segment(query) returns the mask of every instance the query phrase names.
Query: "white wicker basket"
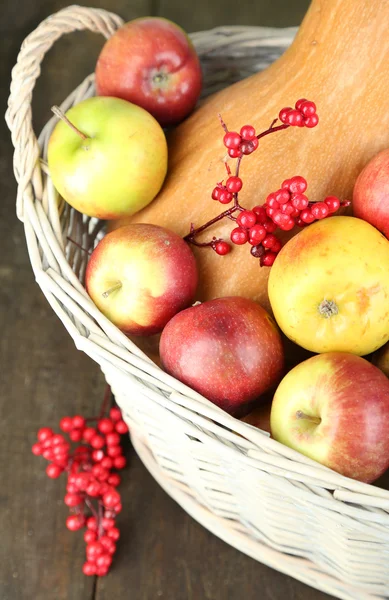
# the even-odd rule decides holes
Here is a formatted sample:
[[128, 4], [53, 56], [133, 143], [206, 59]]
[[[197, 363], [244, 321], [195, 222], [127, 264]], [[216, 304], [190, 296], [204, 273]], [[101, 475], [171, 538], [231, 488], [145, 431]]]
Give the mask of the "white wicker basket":
[[[337, 597], [352, 600], [389, 599], [389, 492], [339, 475], [270, 439], [267, 434], [233, 418], [187, 387], [163, 372], [100, 313], [86, 293], [82, 283], [87, 255], [67, 240], [67, 235], [89, 249], [94, 246], [101, 230], [101, 224], [60, 203], [49, 176], [46, 161], [47, 142], [56, 120], [55, 116], [48, 122], [37, 141], [32, 128], [31, 107], [32, 92], [44, 54], [62, 34], [81, 29], [89, 29], [109, 37], [123, 21], [117, 16], [102, 10], [71, 6], [48, 18], [24, 41], [13, 72], [7, 119], [15, 148], [14, 169], [18, 183], [17, 212], [24, 225], [30, 259], [37, 282], [79, 349], [84, 351], [100, 365], [130, 426], [133, 445], [140, 457], [157, 481], [188, 513], [219, 537], [257, 560]], [[296, 29], [275, 30], [253, 27], [227, 27], [194, 34], [192, 39], [202, 60], [205, 73], [205, 94], [269, 65], [289, 45]], [[94, 94], [93, 76], [89, 76], [60, 106], [63, 110]]]

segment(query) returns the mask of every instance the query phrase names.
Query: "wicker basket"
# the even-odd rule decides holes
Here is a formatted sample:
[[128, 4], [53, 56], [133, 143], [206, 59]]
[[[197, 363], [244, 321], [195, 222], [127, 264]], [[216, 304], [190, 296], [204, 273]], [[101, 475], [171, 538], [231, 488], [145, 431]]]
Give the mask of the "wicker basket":
[[[37, 141], [32, 128], [31, 107], [32, 92], [45, 53], [62, 34], [81, 29], [89, 29], [109, 37], [123, 21], [117, 16], [102, 10], [71, 6], [46, 19], [24, 42], [13, 72], [7, 119], [15, 148], [14, 169], [18, 183], [17, 212], [24, 225], [30, 259], [37, 282], [79, 349], [84, 351], [100, 365], [130, 426], [133, 445], [142, 460], [160, 485], [194, 518], [225, 541], [257, 560], [337, 597], [352, 600], [389, 598], [389, 569], [386, 554], [389, 550], [389, 492], [342, 476], [312, 461], [269, 438], [267, 434], [233, 418], [161, 370], [100, 313], [86, 293], [82, 283], [86, 264], [86, 254], [67, 241], [67, 236], [92, 249], [101, 234], [101, 223], [80, 214], [60, 202], [49, 176], [46, 161], [47, 141], [56, 122], [55, 116], [48, 122]], [[253, 27], [227, 27], [191, 35], [203, 63], [206, 94], [263, 68], [280, 55], [293, 39], [295, 29], [276, 30]], [[89, 76], [60, 106], [63, 110], [94, 94], [93, 76]]]

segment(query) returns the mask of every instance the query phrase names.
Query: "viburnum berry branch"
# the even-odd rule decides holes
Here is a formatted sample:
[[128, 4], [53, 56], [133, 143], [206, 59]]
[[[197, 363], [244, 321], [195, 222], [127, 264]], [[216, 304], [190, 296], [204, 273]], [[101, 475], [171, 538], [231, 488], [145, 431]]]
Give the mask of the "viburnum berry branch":
[[[337, 212], [340, 206], [349, 206], [349, 201], [342, 202], [334, 196], [329, 196], [322, 202], [310, 202], [305, 194], [307, 183], [303, 177], [296, 176], [284, 181], [279, 190], [268, 195], [265, 203], [250, 210], [245, 209], [239, 202], [239, 194], [244, 184], [239, 175], [243, 157], [253, 153], [257, 149], [259, 140], [268, 135], [288, 128], [292, 126], [313, 128], [318, 124], [319, 120], [314, 103], [303, 98], [297, 101], [294, 108], [289, 107], [283, 108], [267, 130], [256, 135], [254, 126], [244, 125], [239, 132], [229, 130], [221, 115], [218, 115], [224, 134], [223, 142], [228, 151], [229, 157], [237, 159], [234, 177], [232, 174], [230, 166], [225, 162], [228, 177], [224, 186], [221, 180], [212, 191], [212, 198], [222, 204], [229, 204], [233, 201], [232, 206], [204, 224], [196, 228], [192, 222], [190, 232], [183, 238], [188, 242], [199, 247], [210, 247], [219, 255], [229, 254], [231, 248], [230, 244], [220, 238], [213, 237], [208, 241], [198, 241], [196, 237], [211, 226], [225, 218], [235, 221], [237, 225], [231, 232], [230, 237], [233, 244], [242, 245], [249, 242], [251, 246], [251, 256], [260, 259], [260, 266], [271, 266], [282, 246], [281, 241], [274, 233], [278, 228], [285, 231], [291, 230], [295, 225], [303, 227]], [[275, 126], [279, 118], [282, 124]]]

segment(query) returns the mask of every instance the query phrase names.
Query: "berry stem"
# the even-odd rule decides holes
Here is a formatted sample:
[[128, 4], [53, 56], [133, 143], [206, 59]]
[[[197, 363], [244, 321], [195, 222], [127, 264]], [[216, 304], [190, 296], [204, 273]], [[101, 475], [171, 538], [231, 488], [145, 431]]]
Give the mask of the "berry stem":
[[258, 140], [264, 137], [269, 134], [289, 128], [291, 126], [288, 124], [283, 124], [276, 127], [274, 127], [275, 122], [279, 119], [275, 119], [272, 123], [270, 127], [266, 131], [262, 132], [256, 136]]
[[66, 116], [57, 105], [54, 105], [51, 109], [54, 114], [60, 119], [63, 121], [84, 141], [88, 139], [88, 136], [87, 136], [76, 127]]
[[184, 240], [194, 245], [201, 246], [210, 246], [210, 243], [200, 243], [195, 241], [195, 237], [200, 233], [215, 223], [221, 220], [225, 217], [228, 217], [237, 210], [244, 210], [237, 204], [224, 211], [203, 225], [195, 229], [192, 223], [190, 233], [185, 236]]

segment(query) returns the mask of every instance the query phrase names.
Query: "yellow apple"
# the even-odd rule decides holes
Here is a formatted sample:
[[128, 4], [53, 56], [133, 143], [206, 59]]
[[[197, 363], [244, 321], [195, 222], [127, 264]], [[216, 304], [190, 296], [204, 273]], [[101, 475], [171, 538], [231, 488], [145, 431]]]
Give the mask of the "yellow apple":
[[270, 272], [268, 292], [274, 315], [282, 331], [293, 341], [310, 351], [318, 353], [334, 351], [350, 352], [359, 355], [366, 355], [376, 350], [389, 340], [389, 242], [379, 231], [365, 221], [353, 217], [339, 216], [319, 221], [308, 227], [290, 240], [280, 252]]

